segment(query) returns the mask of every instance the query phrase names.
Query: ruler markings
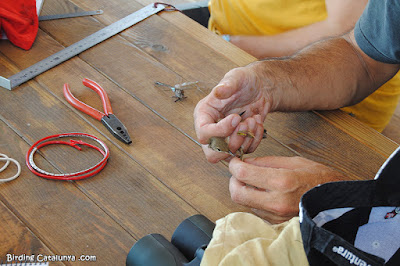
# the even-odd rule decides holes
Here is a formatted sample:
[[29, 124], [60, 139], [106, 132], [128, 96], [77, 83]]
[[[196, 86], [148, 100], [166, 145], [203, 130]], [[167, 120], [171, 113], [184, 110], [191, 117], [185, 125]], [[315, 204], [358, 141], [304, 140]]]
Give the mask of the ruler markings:
[[104, 12], [101, 10], [96, 10], [94, 11], [87, 11], [71, 13], [57, 14], [53, 15], [49, 15], [39, 16], [39, 21], [43, 21], [61, 19], [68, 18], [72, 18], [85, 16], [96, 15], [102, 14]]
[[161, 4], [154, 8], [154, 4], [151, 4], [117, 21], [71, 45], [58, 52], [13, 75], [8, 79], [0, 77], [0, 85], [10, 90], [54, 67], [69, 59], [94, 46], [126, 29], [151, 16], [152, 15], [157, 13], [165, 8], [165, 6]]

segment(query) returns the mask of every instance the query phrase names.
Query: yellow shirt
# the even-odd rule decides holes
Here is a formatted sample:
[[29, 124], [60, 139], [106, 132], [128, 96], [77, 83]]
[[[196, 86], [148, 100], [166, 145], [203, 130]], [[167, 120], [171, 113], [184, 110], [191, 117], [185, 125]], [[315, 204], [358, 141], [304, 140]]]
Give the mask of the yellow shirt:
[[[326, 19], [327, 15], [325, 0], [211, 0], [209, 4], [210, 14], [209, 29], [219, 34], [240, 35], [270, 35], [277, 34], [311, 24]], [[400, 74], [397, 75], [360, 103], [353, 106], [342, 108], [342, 110], [352, 114], [358, 119], [378, 131], [382, 131], [389, 122], [394, 112], [400, 97]]]

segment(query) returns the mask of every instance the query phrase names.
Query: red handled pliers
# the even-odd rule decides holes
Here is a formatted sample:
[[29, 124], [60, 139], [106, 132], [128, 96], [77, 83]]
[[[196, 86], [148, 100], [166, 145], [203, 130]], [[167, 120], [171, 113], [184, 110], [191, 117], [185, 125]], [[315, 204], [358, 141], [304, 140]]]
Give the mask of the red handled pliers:
[[95, 91], [101, 98], [103, 104], [104, 112], [103, 113], [84, 103], [75, 98], [70, 91], [68, 83], [64, 84], [63, 92], [66, 99], [69, 103], [77, 109], [85, 113], [102, 122], [102, 123], [116, 138], [125, 143], [128, 144], [132, 143], [128, 131], [122, 123], [112, 112], [110, 101], [106, 92], [100, 85], [93, 81], [89, 79], [85, 78], [82, 83], [87, 87]]

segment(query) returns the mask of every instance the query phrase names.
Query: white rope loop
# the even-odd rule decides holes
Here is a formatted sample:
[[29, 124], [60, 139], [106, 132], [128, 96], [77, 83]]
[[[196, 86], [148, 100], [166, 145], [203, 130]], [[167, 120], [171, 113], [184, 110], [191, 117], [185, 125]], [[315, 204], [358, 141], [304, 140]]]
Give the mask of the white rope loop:
[[17, 173], [13, 176], [8, 178], [2, 179], [0, 179], [0, 183], [3, 183], [11, 181], [15, 179], [19, 176], [21, 172], [21, 168], [20, 163], [16, 160], [7, 156], [8, 155], [2, 154], [0, 152], [0, 161], [5, 161], [5, 163], [1, 169], [0, 167], [0, 172], [2, 172], [9, 166], [10, 162], [13, 162], [17, 167]]

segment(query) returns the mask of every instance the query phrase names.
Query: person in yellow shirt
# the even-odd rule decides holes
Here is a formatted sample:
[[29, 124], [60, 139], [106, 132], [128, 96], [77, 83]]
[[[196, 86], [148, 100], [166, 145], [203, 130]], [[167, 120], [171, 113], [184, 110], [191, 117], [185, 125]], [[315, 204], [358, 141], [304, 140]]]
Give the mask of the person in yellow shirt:
[[[211, 0], [209, 4], [210, 16], [208, 28], [218, 34], [222, 35], [235, 45], [259, 59], [263, 58], [289, 56], [312, 43], [329, 37], [341, 35], [353, 28], [368, 1], [364, 0], [354, 1], [340, 0]], [[369, 126], [381, 132], [389, 122], [394, 112], [400, 97], [400, 74], [398, 74], [372, 94], [361, 102], [352, 106], [340, 108], [344, 111], [352, 115]]]

